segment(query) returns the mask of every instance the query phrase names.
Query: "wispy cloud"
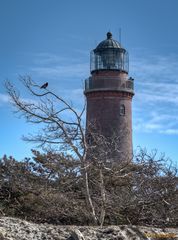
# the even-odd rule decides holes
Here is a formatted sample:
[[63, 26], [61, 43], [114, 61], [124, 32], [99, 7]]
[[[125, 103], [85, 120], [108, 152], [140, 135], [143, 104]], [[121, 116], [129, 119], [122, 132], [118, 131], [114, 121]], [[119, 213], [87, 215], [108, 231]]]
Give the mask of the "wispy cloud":
[[160, 131], [160, 133], [170, 135], [178, 135], [178, 129], [177, 128], [175, 129], [164, 129]]
[[133, 127], [135, 131], [151, 133], [152, 132], [156, 132], [162, 134], [178, 134], [178, 115], [165, 114], [158, 109], [153, 110], [155, 111], [149, 111], [148, 115], [143, 113], [144, 116], [142, 117], [139, 115], [137, 115], [134, 119], [134, 125]]
[[144, 55], [136, 57], [136, 56], [132, 58], [132, 60], [130, 64], [130, 68], [134, 75], [138, 78], [136, 82], [143, 82], [143, 80], [146, 84], [148, 82], [152, 82], [156, 83], [158, 82], [163, 83], [168, 82], [166, 83], [174, 82], [178, 82], [178, 56], [171, 54], [166, 56], [156, 55], [144, 54]]
[[60, 64], [62, 62], [66, 62], [67, 60], [67, 58], [59, 56], [58, 56], [54, 54], [45, 53], [41, 52], [42, 53], [35, 53], [31, 54], [33, 59], [33, 63], [36, 65], [47, 65], [56, 63]]
[[32, 66], [31, 70], [36, 76], [45, 77], [43, 78], [58, 79], [56, 78], [60, 79], [64, 77], [67, 78], [77, 78], [75, 77], [81, 78], [86, 77], [88, 70], [88, 64], [84, 63], [73, 63], [75, 64], [67, 65], [57, 65], [46, 67], [39, 66], [33, 67]]
[[32, 65], [29, 70], [36, 76], [38, 77], [47, 78], [54, 79], [52, 80], [63, 78], [67, 79], [68, 78], [82, 78], [86, 77], [89, 73], [89, 59], [87, 55], [83, 53], [85, 53], [85, 51], [77, 51], [77, 57], [73, 56], [74, 57], [68, 56], [58, 56], [54, 54], [46, 53], [39, 53], [33, 54], [33, 61]]
[[178, 134], [178, 68], [178, 56], [173, 55], [165, 56], [147, 56], [143, 55], [133, 59], [133, 61], [131, 65], [133, 74], [135, 77], [136, 92], [134, 104], [136, 109], [134, 123], [134, 128], [136, 131], [147, 132], [156, 132], [162, 134]]
[[0, 104], [7, 103], [11, 102], [10, 101], [10, 97], [6, 94], [4, 94], [0, 93]]

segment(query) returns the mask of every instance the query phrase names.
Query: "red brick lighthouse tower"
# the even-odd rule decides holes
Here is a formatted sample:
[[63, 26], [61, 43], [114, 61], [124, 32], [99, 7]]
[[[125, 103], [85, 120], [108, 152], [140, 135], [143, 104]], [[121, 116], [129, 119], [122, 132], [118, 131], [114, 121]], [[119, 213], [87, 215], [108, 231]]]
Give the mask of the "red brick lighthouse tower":
[[[128, 72], [129, 60], [127, 51], [122, 47], [120, 43], [112, 38], [112, 34], [108, 31], [107, 35], [107, 39], [101, 42], [91, 53], [91, 76], [85, 81], [85, 94], [87, 101], [87, 110], [86, 131], [89, 135], [92, 129], [96, 133], [113, 143], [109, 161], [130, 161], [132, 158], [132, 98], [134, 94], [133, 86], [134, 87], [133, 79], [128, 77]], [[102, 143], [98, 142], [98, 147]]]

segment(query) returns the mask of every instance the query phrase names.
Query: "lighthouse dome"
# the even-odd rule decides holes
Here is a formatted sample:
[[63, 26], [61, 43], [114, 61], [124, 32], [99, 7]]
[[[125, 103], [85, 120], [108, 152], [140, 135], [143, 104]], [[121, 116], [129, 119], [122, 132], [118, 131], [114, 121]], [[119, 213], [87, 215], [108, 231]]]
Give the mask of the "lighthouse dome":
[[112, 34], [113, 33], [109, 32], [107, 34], [107, 39], [106, 39], [98, 44], [98, 45], [95, 50], [105, 49], [112, 48], [112, 49], [115, 48], [122, 48], [120, 43], [112, 38]]

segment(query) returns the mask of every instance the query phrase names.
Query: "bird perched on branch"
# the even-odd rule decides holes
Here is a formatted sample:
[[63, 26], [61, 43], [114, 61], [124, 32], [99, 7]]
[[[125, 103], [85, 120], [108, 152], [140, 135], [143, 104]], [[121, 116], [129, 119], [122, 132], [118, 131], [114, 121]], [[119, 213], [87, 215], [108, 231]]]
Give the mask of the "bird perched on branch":
[[46, 89], [48, 86], [48, 82], [47, 82], [40, 87], [42, 89]]

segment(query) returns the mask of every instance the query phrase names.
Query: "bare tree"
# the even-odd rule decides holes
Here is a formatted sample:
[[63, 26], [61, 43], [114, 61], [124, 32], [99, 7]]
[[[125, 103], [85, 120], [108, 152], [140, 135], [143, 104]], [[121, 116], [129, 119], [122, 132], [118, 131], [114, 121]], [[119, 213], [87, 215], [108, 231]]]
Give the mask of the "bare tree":
[[[95, 224], [103, 225], [106, 213], [106, 197], [104, 176], [103, 174], [106, 169], [112, 172], [114, 160], [113, 152], [117, 153], [119, 151], [117, 142], [119, 141], [118, 136], [114, 136], [110, 138], [105, 137], [98, 133], [98, 131], [93, 131], [94, 127], [93, 125], [91, 130], [86, 133], [82, 117], [85, 110], [85, 105], [80, 113], [73, 107], [72, 103], [69, 103], [61, 97], [49, 90], [47, 83], [44, 88], [37, 84], [28, 76], [24, 76], [19, 78], [33, 98], [32, 100], [24, 100], [13, 84], [8, 80], [5, 85], [8, 93], [13, 103], [21, 117], [24, 117], [28, 123], [41, 124], [42, 128], [37, 135], [31, 135], [24, 137], [24, 140], [36, 143], [43, 148], [47, 148], [49, 152], [52, 148], [60, 154], [63, 153], [66, 159], [66, 155], [70, 155], [79, 163], [75, 169], [75, 171], [79, 171], [83, 178], [86, 199], [88, 210], [91, 214]], [[91, 184], [92, 180], [92, 173], [99, 171], [99, 180], [96, 175], [97, 189], [100, 193], [99, 201], [93, 202], [92, 193], [91, 195], [93, 184]], [[89, 143], [89, 134], [91, 139]], [[53, 173], [50, 171], [49, 176]], [[95, 169], [93, 172], [93, 165]]]
[[85, 106], [79, 114], [72, 105], [51, 91], [46, 88], [42, 90], [40, 85], [36, 84], [28, 75], [23, 77], [19, 77], [25, 87], [37, 100], [30, 101], [26, 101], [21, 98], [19, 93], [12, 84], [11, 82], [7, 81], [5, 85], [8, 93], [11, 98], [13, 103], [17, 109], [18, 112], [25, 118], [27, 122], [37, 124], [41, 124], [43, 127], [38, 135], [25, 137], [25, 140], [34, 142], [39, 144], [43, 147], [48, 147], [52, 145], [56, 145], [58, 150], [64, 152], [69, 152], [75, 158], [79, 160], [81, 165], [80, 164], [81, 173], [83, 176], [85, 184], [86, 200], [93, 217], [94, 222], [97, 223], [97, 219], [94, 206], [93, 205], [90, 193], [88, 181], [88, 161], [86, 157], [88, 145], [85, 136], [85, 132], [82, 121], [82, 116], [85, 110]]

